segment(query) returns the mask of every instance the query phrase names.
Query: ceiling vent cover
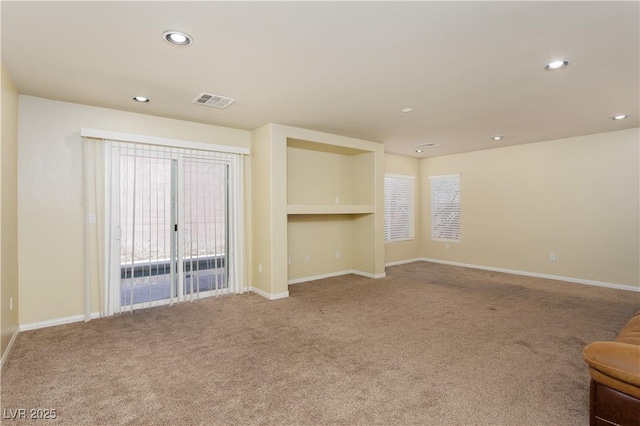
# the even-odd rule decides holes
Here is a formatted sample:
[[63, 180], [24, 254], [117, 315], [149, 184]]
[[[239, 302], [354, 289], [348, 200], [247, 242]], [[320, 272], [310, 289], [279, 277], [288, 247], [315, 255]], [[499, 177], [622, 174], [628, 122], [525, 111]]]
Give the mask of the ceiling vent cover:
[[226, 97], [219, 95], [211, 94], [203, 92], [196, 97], [193, 101], [193, 103], [218, 108], [226, 108], [236, 100], [234, 98]]
[[416, 148], [427, 148], [425, 149], [439, 147], [440, 145], [436, 143], [424, 143], [422, 144], [416, 145]]

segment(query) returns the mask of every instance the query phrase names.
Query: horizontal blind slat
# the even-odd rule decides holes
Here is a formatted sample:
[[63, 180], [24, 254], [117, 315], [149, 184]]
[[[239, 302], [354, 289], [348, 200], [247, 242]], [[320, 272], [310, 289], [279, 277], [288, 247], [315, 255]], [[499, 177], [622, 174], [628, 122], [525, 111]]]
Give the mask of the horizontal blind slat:
[[414, 185], [415, 177], [410, 176], [386, 175], [384, 181], [384, 207], [385, 211], [384, 222], [384, 234], [385, 241], [405, 240], [414, 238], [413, 223], [413, 211]]
[[448, 175], [446, 176], [434, 176], [430, 177], [432, 202], [432, 237], [435, 239], [445, 239], [460, 240], [460, 175]]

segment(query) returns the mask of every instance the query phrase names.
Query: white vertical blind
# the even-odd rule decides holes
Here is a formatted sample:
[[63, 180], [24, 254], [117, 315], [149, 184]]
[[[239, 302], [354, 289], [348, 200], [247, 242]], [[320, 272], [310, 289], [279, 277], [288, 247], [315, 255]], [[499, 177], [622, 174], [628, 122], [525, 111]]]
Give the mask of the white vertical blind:
[[114, 143], [113, 148], [117, 151], [118, 171], [114, 184], [118, 183], [116, 190], [120, 209], [116, 212], [119, 226], [119, 268], [120, 282], [119, 303], [113, 311], [131, 310], [135, 307], [151, 307], [172, 299], [172, 290], [170, 245], [172, 240], [173, 225], [171, 211], [171, 165], [176, 153], [174, 149], [140, 144]]
[[460, 194], [460, 174], [450, 174], [452, 175], [430, 176], [429, 178], [431, 182], [431, 209], [432, 231], [432, 238], [439, 240], [460, 240], [461, 211]]
[[414, 238], [414, 192], [415, 176], [396, 175], [386, 174], [384, 180], [384, 238], [386, 242], [409, 240]]
[[122, 142], [110, 142], [113, 153], [112, 169], [118, 209], [112, 213], [120, 228], [114, 234], [119, 238], [117, 250], [112, 257], [119, 265], [112, 266], [114, 287], [111, 293], [112, 313], [186, 300], [195, 300], [201, 297], [244, 292], [241, 270], [242, 251], [241, 160], [240, 155], [186, 148], [168, 147]]
[[185, 154], [183, 163], [184, 171], [183, 187], [184, 201], [184, 218], [183, 222], [184, 238], [184, 257], [189, 260], [185, 265], [186, 284], [185, 289], [185, 297], [191, 300], [200, 297], [201, 293], [212, 292], [215, 296], [229, 291], [227, 263], [229, 259], [227, 246], [229, 209], [228, 202], [228, 178], [229, 160], [227, 154], [219, 153], [200, 152], [191, 150]]
[[[92, 316], [92, 303], [100, 302], [100, 317], [133, 309], [188, 300], [205, 296], [244, 292], [244, 231], [242, 154], [249, 154], [248, 149], [82, 129], [84, 164], [83, 204], [85, 211], [85, 316], [88, 321]], [[185, 212], [189, 212], [193, 220], [188, 222]], [[118, 139], [105, 139], [108, 133]]]

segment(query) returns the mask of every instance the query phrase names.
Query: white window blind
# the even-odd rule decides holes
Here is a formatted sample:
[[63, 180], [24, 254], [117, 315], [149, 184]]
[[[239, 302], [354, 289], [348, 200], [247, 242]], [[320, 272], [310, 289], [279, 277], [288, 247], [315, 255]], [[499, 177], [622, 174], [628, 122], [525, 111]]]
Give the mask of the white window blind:
[[411, 176], [397, 175], [392, 175], [386, 174], [384, 182], [384, 191], [385, 189], [384, 202], [385, 210], [384, 219], [385, 231], [384, 236], [385, 242], [409, 240], [414, 238], [414, 187], [415, 177]]
[[431, 195], [432, 211], [431, 215], [432, 225], [432, 238], [439, 240], [460, 240], [461, 209], [460, 198], [460, 174], [451, 175], [431, 176]]

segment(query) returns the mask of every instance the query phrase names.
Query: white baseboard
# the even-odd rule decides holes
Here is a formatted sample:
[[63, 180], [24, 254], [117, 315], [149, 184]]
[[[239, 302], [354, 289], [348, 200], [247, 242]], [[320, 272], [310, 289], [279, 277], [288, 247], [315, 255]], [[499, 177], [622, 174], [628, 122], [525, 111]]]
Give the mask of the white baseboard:
[[361, 271], [353, 270], [349, 272], [360, 276], [361, 276], [374, 279], [378, 279], [386, 277], [386, 273], [385, 272], [378, 274], [373, 274]]
[[17, 337], [20, 331], [19, 326], [14, 332], [4, 352], [0, 361], [0, 370], [3, 368]]
[[411, 263], [413, 263], [425, 260], [422, 258], [416, 258], [412, 259], [397, 261], [386, 263], [385, 262], [385, 267], [395, 266], [400, 265]]
[[384, 278], [386, 275], [385, 273], [379, 274], [371, 274], [366, 272], [355, 270], [345, 270], [336, 272], [318, 275], [305, 277], [289, 280], [288, 283], [290, 285], [298, 284], [310, 281], [352, 274], [374, 279]]
[[636, 292], [640, 292], [640, 287], [635, 287], [627, 285], [617, 284], [598, 281], [562, 276], [553, 275], [524, 271], [493, 267], [449, 261], [427, 258], [422, 258], [419, 260], [428, 262], [483, 270], [506, 273], [510, 274], [533, 277], [570, 282], [580, 284], [596, 286], [622, 290]]
[[341, 271], [330, 273], [304, 277], [290, 280], [288, 282], [289, 285], [297, 284], [306, 282], [311, 281], [339, 276], [346, 275], [353, 273], [353, 270], [344, 270], [346, 271]]
[[260, 289], [254, 287], [250, 287], [249, 290], [250, 291], [255, 293], [270, 300], [277, 300], [287, 298], [289, 297], [289, 293], [288, 291], [280, 293], [272, 294]]
[[[67, 324], [76, 322], [80, 322], [85, 321], [85, 315], [81, 314], [82, 315], [77, 315], [60, 318], [38, 322], [20, 325], [19, 329], [21, 332], [24, 331], [32, 330], [49, 327]], [[90, 318], [95, 319], [100, 317], [100, 312], [92, 312]]]

